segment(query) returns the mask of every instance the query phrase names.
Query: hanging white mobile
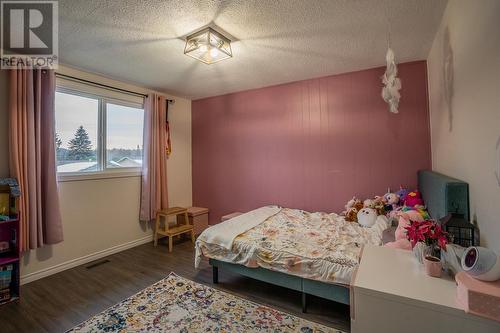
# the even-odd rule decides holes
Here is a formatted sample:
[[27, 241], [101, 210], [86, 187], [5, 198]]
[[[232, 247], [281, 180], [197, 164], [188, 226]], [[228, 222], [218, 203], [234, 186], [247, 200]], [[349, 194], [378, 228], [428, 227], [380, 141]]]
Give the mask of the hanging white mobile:
[[382, 90], [382, 97], [389, 105], [389, 111], [393, 113], [399, 113], [398, 109], [399, 105], [400, 95], [399, 91], [401, 88], [401, 80], [395, 76], [397, 76], [397, 66], [396, 66], [394, 53], [390, 47], [389, 47], [387, 51], [386, 58], [387, 67], [385, 72], [381, 79], [384, 86]]

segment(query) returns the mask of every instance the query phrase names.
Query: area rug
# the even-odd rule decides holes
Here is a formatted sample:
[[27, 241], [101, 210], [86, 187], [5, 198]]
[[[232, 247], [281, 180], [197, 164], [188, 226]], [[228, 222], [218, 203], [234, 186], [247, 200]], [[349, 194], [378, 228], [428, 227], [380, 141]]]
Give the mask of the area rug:
[[343, 333], [343, 332], [270, 308], [203, 285], [170, 273], [169, 276], [95, 316], [67, 332], [305, 332], [328, 332]]

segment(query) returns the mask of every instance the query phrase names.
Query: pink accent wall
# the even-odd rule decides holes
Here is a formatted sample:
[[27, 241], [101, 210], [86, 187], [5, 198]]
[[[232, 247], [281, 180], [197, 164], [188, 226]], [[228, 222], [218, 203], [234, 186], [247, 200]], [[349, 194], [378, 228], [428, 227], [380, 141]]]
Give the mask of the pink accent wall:
[[402, 184], [415, 187], [417, 170], [431, 167], [431, 158], [426, 67], [425, 61], [399, 64], [399, 72], [403, 86], [399, 114], [390, 114], [387, 105], [380, 96], [383, 68], [379, 68], [303, 81], [197, 100], [192, 102], [192, 143], [193, 205], [210, 208], [210, 223], [217, 223], [222, 215], [236, 211], [247, 211], [264, 205], [273, 204], [313, 211], [340, 212], [348, 199], [355, 195], [363, 198], [385, 193], [387, 187], [395, 188]]

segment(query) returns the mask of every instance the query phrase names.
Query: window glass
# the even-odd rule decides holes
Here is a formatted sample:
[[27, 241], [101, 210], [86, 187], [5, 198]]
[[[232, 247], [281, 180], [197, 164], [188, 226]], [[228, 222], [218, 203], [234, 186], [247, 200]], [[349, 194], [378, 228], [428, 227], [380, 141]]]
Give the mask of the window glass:
[[143, 120], [144, 114], [143, 109], [109, 103], [106, 103], [106, 124], [107, 128], [106, 135], [106, 166], [109, 168], [128, 168], [133, 167], [137, 168], [142, 166], [143, 132]]
[[134, 168], [139, 170], [142, 166], [143, 134], [143, 122], [144, 112], [141, 105], [131, 102], [112, 99], [59, 87], [55, 99], [56, 133], [55, 137], [57, 160], [57, 173], [87, 173], [124, 168]]
[[99, 102], [97, 98], [92, 98], [61, 92], [56, 92], [55, 99], [56, 131], [55, 137], [57, 160], [57, 171], [62, 173], [69, 172], [92, 172], [100, 170], [98, 156], [98, 124]]

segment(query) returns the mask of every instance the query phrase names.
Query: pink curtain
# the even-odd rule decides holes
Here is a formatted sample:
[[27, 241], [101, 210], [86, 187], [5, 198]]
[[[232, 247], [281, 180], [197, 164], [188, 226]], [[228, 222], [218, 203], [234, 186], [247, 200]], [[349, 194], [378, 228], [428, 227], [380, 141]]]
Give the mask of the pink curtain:
[[19, 244], [22, 251], [60, 242], [63, 240], [63, 236], [56, 176], [55, 147], [55, 111], [54, 107], [55, 89], [55, 73], [51, 70], [36, 69], [32, 70], [17, 69], [10, 71], [9, 94], [9, 113], [10, 129], [9, 133], [10, 157], [10, 170], [11, 176], [17, 178], [21, 189], [21, 195], [19, 204], [20, 226]]
[[167, 117], [167, 102], [165, 97], [154, 94], [149, 94], [145, 101], [144, 124], [144, 141], [142, 175], [142, 187], [140, 217], [140, 221], [149, 221], [154, 219], [156, 211], [168, 208], [167, 171], [167, 148], [168, 134], [166, 129]]

